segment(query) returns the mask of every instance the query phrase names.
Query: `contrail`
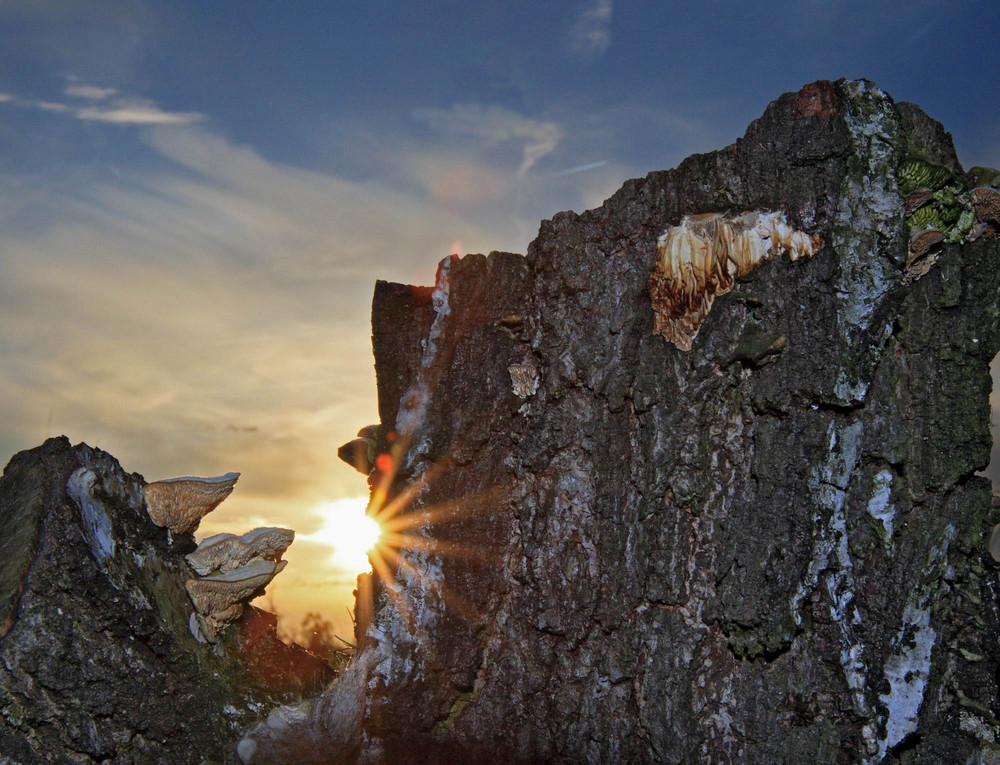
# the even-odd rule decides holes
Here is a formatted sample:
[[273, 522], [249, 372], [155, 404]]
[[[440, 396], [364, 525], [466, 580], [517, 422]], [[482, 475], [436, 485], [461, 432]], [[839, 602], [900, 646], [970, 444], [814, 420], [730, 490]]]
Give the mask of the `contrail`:
[[597, 168], [606, 165], [608, 161], [601, 161], [574, 167], [553, 173], [548, 177], [560, 177]]

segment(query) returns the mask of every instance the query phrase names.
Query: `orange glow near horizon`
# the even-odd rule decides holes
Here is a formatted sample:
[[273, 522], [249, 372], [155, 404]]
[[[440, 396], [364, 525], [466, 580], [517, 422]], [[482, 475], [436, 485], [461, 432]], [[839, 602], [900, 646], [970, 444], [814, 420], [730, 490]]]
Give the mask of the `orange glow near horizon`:
[[[472, 622], [478, 617], [478, 609], [466, 596], [450, 587], [438, 577], [427, 577], [424, 556], [411, 556], [409, 552], [419, 552], [444, 558], [471, 560], [487, 565], [499, 563], [492, 551], [440, 537], [436, 531], [479, 513], [491, 506], [491, 490], [442, 503], [423, 506], [418, 499], [441, 474], [445, 466], [439, 462], [419, 472], [417, 478], [390, 493], [411, 439], [390, 433], [387, 438], [390, 450], [377, 456], [377, 479], [370, 497], [356, 496], [321, 502], [311, 506], [312, 514], [322, 519], [319, 529], [298, 538], [328, 548], [328, 567], [353, 578], [360, 574], [368, 574], [384, 583], [383, 594], [390, 599], [405, 623], [412, 625], [414, 611], [405, 587], [400, 587], [399, 574], [413, 586], [429, 587], [451, 613]], [[372, 587], [360, 587], [355, 592], [364, 602], [355, 600], [347, 606], [352, 618], [373, 614]], [[308, 598], [295, 597], [300, 601], [295, 611], [315, 611]], [[340, 624], [339, 634], [350, 634], [351, 627]], [[297, 613], [292, 622], [300, 621]]]

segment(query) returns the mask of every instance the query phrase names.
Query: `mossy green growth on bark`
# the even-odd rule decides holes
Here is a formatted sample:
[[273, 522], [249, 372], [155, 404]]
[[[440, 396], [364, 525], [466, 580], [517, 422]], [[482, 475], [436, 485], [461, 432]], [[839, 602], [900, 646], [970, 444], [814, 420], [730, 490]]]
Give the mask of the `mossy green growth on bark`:
[[456, 720], [462, 712], [475, 698], [475, 691], [468, 691], [459, 694], [451, 706], [446, 718], [438, 722], [435, 731], [438, 734], [447, 734], [453, 729]]

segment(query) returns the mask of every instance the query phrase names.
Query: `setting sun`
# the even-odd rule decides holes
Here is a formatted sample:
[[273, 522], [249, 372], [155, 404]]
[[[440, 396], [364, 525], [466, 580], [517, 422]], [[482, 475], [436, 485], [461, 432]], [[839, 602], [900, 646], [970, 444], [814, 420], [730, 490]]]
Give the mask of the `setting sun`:
[[352, 497], [318, 504], [313, 511], [324, 519], [323, 526], [314, 533], [302, 536], [308, 539], [328, 545], [332, 548], [331, 563], [339, 568], [358, 573], [369, 571], [368, 552], [375, 546], [382, 533], [379, 524], [365, 512], [368, 504], [368, 497]]

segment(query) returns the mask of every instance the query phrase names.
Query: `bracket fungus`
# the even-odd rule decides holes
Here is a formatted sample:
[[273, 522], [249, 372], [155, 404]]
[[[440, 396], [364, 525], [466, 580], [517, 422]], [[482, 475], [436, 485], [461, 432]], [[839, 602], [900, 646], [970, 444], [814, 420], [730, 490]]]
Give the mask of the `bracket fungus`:
[[294, 539], [295, 532], [289, 529], [273, 527], [260, 527], [239, 536], [229, 533], [218, 534], [207, 538], [200, 543], [195, 551], [186, 556], [187, 561], [200, 576], [207, 576], [214, 572], [226, 573], [237, 569], [250, 563], [256, 558], [273, 561], [278, 561]]
[[362, 427], [358, 432], [356, 438], [344, 444], [338, 448], [338, 457], [363, 474], [368, 475], [376, 466], [379, 456], [389, 451], [389, 439], [394, 437], [391, 433], [387, 434], [380, 424]]
[[904, 270], [902, 284], [908, 284], [926, 274], [936, 261], [946, 239], [945, 234], [936, 228], [927, 228], [914, 231], [911, 237], [909, 250]]
[[969, 195], [969, 199], [977, 219], [980, 223], [988, 224], [992, 223], [996, 226], [1000, 226], [1000, 192], [993, 188], [985, 187], [980, 187], [972, 190]]
[[213, 510], [231, 493], [240, 474], [233, 472], [222, 476], [206, 478], [189, 476], [163, 480], [147, 484], [143, 490], [148, 513], [152, 521], [159, 526], [168, 528], [175, 533], [193, 533], [197, 528], [202, 518]]
[[[205, 638], [213, 642], [226, 627], [239, 619], [246, 604], [260, 593], [285, 566], [287, 562], [257, 559], [248, 564], [226, 572], [186, 581], [186, 589], [198, 613], [197, 624]], [[190, 625], [195, 638], [200, 639], [192, 619]]]
[[[259, 594], [287, 564], [280, 558], [294, 539], [294, 531], [275, 527], [260, 527], [239, 536], [228, 533], [217, 534], [203, 540], [194, 551], [185, 558], [199, 576], [186, 581], [185, 586], [196, 611], [189, 618], [189, 629], [198, 642], [214, 641], [225, 627], [239, 619], [247, 603]], [[216, 478], [185, 477], [152, 483], [145, 486], [145, 498], [150, 518], [159, 525], [168, 527], [172, 532], [193, 532], [205, 515], [216, 507], [232, 492], [240, 473], [230, 473]]]
[[344, 444], [338, 448], [338, 457], [364, 475], [368, 475], [375, 466], [376, 452], [375, 442], [371, 438], [358, 437]]
[[794, 260], [814, 255], [825, 244], [821, 238], [792, 228], [782, 212], [747, 212], [735, 217], [717, 213], [685, 216], [679, 225], [668, 228], [658, 239], [658, 261], [648, 283], [655, 314], [655, 331], [682, 350], [689, 350], [702, 323], [710, 311], [715, 298], [732, 290], [735, 279], [752, 271], [759, 263], [784, 251]]

